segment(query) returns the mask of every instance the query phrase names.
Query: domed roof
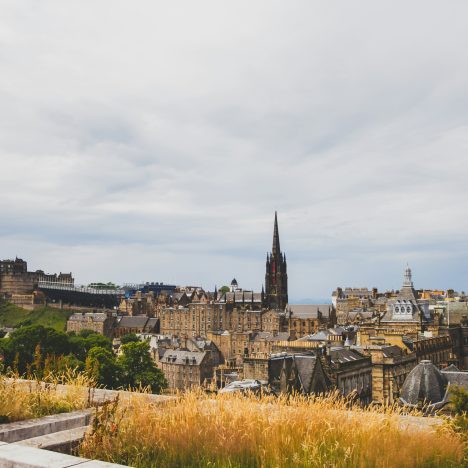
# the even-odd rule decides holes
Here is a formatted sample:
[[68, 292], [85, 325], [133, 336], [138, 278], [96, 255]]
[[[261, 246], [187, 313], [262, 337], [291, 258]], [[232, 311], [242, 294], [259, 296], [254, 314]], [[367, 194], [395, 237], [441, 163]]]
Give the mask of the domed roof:
[[428, 360], [422, 360], [408, 375], [402, 387], [400, 400], [406, 405], [411, 406], [420, 406], [427, 405], [428, 409], [437, 409], [447, 403], [447, 393], [448, 379]]
[[237, 280], [234, 278], [231, 282], [231, 286], [238, 286]]

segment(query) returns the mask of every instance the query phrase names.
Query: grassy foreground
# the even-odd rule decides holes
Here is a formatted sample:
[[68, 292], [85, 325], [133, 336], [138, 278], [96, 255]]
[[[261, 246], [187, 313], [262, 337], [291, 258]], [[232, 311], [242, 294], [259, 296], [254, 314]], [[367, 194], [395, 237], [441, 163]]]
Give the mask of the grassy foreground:
[[401, 467], [424, 466], [438, 467], [461, 466], [464, 462], [464, 446], [462, 438], [447, 426], [436, 429], [403, 429], [399, 426], [400, 410], [389, 408], [381, 410], [355, 408], [351, 411], [344, 401], [337, 397], [301, 397], [283, 398], [230, 395], [208, 396], [192, 391], [162, 406], [143, 400], [134, 400], [128, 407], [117, 402], [101, 409], [96, 418], [93, 431], [85, 438], [80, 451], [82, 456], [140, 467], [319, 467], [328, 466], [351, 467]]
[[[35, 381], [27, 381], [0, 376], [0, 423], [4, 423], [40, 417], [53, 414], [83, 409], [89, 406], [87, 387], [93, 382], [85, 376], [72, 371], [68, 371], [62, 375], [47, 383]], [[58, 381], [68, 385], [66, 391], [60, 391], [57, 386]]]
[[22, 324], [37, 325], [53, 328], [58, 331], [65, 331], [66, 327], [66, 323], [69, 317], [74, 312], [69, 310], [60, 310], [60, 309], [47, 306], [41, 306], [31, 311], [27, 310], [3, 300], [0, 300], [0, 327], [10, 327], [15, 328]]

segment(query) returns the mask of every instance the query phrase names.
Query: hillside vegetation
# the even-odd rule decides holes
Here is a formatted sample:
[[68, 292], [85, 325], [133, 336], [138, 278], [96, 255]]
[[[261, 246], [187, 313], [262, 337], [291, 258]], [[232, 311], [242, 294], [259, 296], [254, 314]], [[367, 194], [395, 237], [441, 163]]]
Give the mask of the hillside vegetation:
[[27, 310], [3, 300], [0, 300], [0, 327], [8, 327], [15, 328], [21, 325], [40, 325], [52, 328], [58, 331], [65, 331], [66, 327], [66, 323], [69, 317], [74, 312], [69, 310], [62, 310], [47, 306], [41, 306], [32, 311]]

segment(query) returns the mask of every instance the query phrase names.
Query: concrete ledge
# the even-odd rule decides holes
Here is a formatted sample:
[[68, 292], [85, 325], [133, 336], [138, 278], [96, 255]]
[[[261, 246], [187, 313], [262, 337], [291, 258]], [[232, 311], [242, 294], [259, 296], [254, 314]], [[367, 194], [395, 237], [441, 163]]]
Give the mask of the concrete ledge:
[[112, 390], [100, 388], [71, 386], [62, 384], [53, 384], [23, 379], [16, 379], [8, 378], [6, 380], [30, 392], [34, 392], [38, 387], [45, 388], [49, 388], [55, 390], [60, 395], [66, 395], [73, 391], [74, 395], [79, 394], [86, 398], [90, 405], [99, 404], [116, 399], [118, 397], [124, 402], [136, 398], [142, 398], [155, 403], [164, 403], [175, 399], [175, 397], [170, 395], [159, 395], [125, 391], [126, 390]]
[[41, 418], [10, 423], [0, 425], [0, 441], [12, 443], [22, 440], [29, 439], [49, 434], [68, 430], [89, 425], [92, 413], [92, 409], [88, 409], [67, 413], [62, 413]]
[[13, 444], [0, 444], [0, 466], [3, 468], [66, 468], [70, 467], [87, 468], [112, 468], [125, 467], [121, 465], [98, 461], [86, 459], [35, 448]]
[[17, 442], [17, 445], [21, 445], [44, 449], [67, 454], [74, 453], [73, 451], [77, 448], [83, 439], [85, 434], [89, 427], [88, 426], [84, 426], [63, 431], [27, 439]]

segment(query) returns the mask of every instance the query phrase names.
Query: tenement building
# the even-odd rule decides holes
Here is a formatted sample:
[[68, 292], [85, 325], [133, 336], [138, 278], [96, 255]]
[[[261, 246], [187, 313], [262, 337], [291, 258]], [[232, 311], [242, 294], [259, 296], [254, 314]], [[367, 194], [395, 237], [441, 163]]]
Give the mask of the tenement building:
[[209, 383], [213, 377], [213, 363], [211, 357], [211, 353], [207, 351], [198, 352], [168, 349], [164, 353], [160, 360], [159, 364], [168, 382], [169, 388], [182, 390], [200, 386]]
[[90, 330], [108, 337], [113, 337], [114, 329], [117, 320], [115, 316], [110, 313], [86, 313], [75, 313], [71, 315], [67, 322], [67, 332], [75, 332], [77, 334], [83, 330]]

